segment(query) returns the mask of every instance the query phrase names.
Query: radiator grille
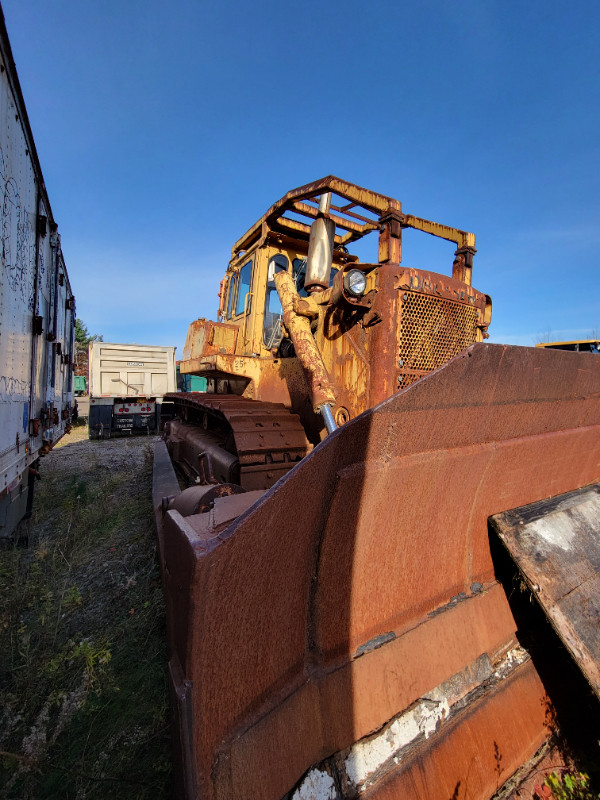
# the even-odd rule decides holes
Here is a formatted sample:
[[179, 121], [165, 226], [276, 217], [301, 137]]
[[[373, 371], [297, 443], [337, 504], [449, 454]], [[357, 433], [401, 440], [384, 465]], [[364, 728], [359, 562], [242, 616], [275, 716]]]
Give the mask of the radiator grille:
[[475, 307], [420, 293], [408, 292], [403, 294], [400, 307], [399, 373], [398, 388], [404, 388], [434, 369], [438, 367], [476, 341], [476, 331], [477, 311]]

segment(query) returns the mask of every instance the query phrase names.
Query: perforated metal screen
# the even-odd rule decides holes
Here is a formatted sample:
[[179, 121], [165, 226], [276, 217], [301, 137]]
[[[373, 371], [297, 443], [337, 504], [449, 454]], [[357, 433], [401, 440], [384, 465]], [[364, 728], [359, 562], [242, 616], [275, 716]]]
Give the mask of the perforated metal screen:
[[406, 292], [401, 297], [399, 308], [400, 322], [399, 355], [398, 363], [399, 369], [398, 388], [403, 388], [444, 363], [476, 341], [476, 331], [477, 311], [475, 307], [415, 292]]

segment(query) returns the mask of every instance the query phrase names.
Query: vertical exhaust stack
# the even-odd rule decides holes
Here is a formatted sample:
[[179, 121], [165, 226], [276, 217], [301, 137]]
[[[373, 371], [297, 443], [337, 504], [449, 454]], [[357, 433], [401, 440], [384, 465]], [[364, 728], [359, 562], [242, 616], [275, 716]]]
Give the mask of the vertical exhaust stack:
[[333, 256], [335, 229], [335, 222], [328, 216], [331, 202], [331, 192], [326, 192], [320, 196], [318, 214], [311, 227], [305, 281], [305, 287], [309, 295], [329, 288], [329, 282]]
[[[311, 227], [305, 279], [305, 287], [308, 294], [313, 294], [327, 289], [329, 285], [333, 256], [335, 229], [335, 222], [328, 216], [331, 203], [332, 192], [325, 192], [320, 197], [319, 201], [318, 214]], [[319, 410], [323, 417], [328, 434], [332, 433], [337, 428], [331, 409], [333, 402], [327, 402], [319, 404]]]

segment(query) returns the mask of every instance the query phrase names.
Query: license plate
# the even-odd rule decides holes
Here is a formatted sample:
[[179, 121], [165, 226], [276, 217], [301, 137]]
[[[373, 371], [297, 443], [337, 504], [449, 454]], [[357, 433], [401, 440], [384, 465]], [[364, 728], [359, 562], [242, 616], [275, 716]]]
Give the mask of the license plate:
[[133, 420], [121, 419], [123, 418], [118, 418], [114, 420], [114, 427], [120, 429], [133, 428]]

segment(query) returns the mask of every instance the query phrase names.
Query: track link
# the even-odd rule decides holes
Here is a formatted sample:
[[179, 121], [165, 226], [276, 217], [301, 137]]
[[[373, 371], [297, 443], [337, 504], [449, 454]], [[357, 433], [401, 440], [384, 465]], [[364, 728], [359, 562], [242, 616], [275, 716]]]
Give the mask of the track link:
[[[281, 404], [253, 400], [235, 395], [221, 395], [191, 392], [187, 393], [172, 393], [164, 396], [163, 408], [168, 408], [171, 403], [175, 418], [182, 421], [191, 436], [196, 447], [204, 445], [207, 453], [219, 458], [218, 450], [229, 456], [237, 456], [236, 472], [239, 464], [239, 483], [246, 490], [269, 488], [312, 449], [298, 416]], [[174, 422], [166, 425], [166, 439], [172, 456], [176, 461], [184, 461], [178, 457], [177, 449], [168, 444]], [[201, 482], [207, 481], [206, 474], [192, 466], [188, 457], [187, 462], [191, 469], [198, 472]], [[227, 480], [231, 480], [232, 467]]]

